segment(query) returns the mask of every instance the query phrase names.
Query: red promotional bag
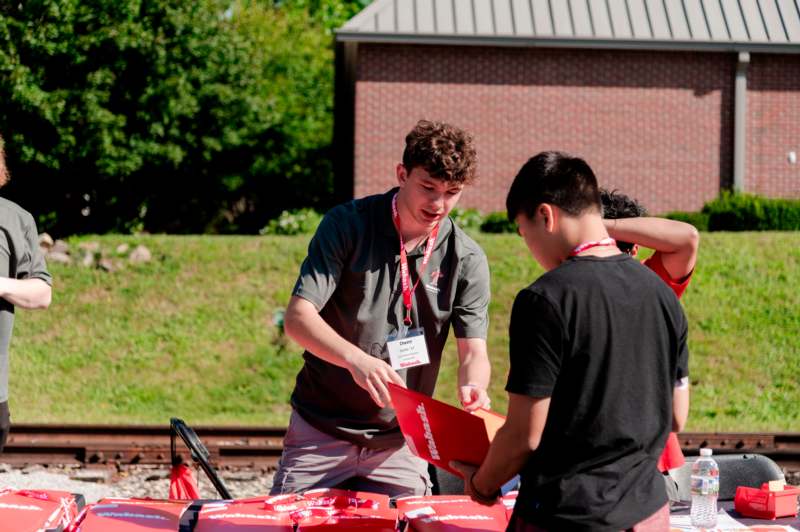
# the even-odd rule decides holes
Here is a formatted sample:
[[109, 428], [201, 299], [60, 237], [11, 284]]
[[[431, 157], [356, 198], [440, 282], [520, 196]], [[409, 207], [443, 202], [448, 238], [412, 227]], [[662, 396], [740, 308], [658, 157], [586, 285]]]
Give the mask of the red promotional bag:
[[318, 532], [337, 530], [342, 531], [356, 530], [363, 532], [393, 532], [397, 531], [398, 511], [393, 509], [348, 508], [316, 507], [312, 506], [292, 513], [292, 518], [297, 525], [297, 532], [309, 531]]
[[264, 497], [243, 500], [215, 502], [203, 504], [197, 516], [193, 532], [229, 532], [256, 529], [260, 532], [292, 532], [294, 528], [294, 523], [289, 513], [276, 511], [265, 507]]
[[83, 498], [67, 492], [51, 490], [18, 490], [11, 488], [0, 488], [0, 529], [18, 532], [62, 531], [76, 518], [82, 505]]
[[509, 492], [502, 496], [501, 500], [505, 508], [507, 520], [511, 521], [510, 520], [513, 513], [517, 498], [519, 492], [515, 490]]
[[494, 531], [501, 532], [505, 531], [508, 523], [505, 506], [501, 503], [490, 506], [485, 506], [473, 501], [468, 496], [418, 496], [402, 498], [397, 500], [397, 507], [401, 514], [408, 524], [407, 530], [415, 532], [454, 532], [468, 530]]
[[170, 531], [178, 531], [181, 517], [188, 507], [190, 503], [186, 501], [179, 501], [144, 499], [110, 499], [103, 499], [95, 504], [87, 506], [67, 532], [140, 532], [158, 530], [163, 532]]
[[388, 509], [390, 506], [390, 498], [388, 495], [369, 492], [354, 491], [332, 488], [321, 488], [304, 492], [302, 496], [313, 503], [313, 506], [321, 506], [337, 508], [351, 508]]

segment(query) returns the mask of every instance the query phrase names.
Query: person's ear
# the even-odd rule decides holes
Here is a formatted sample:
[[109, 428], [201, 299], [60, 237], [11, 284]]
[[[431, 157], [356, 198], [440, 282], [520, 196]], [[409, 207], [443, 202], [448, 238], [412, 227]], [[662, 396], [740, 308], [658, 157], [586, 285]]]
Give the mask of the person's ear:
[[631, 250], [631, 254], [634, 258], [635, 257], [638, 255], [639, 250], [639, 246], [638, 244], [634, 244]]
[[396, 167], [396, 177], [399, 185], [400, 185], [401, 189], [405, 184], [408, 178], [408, 174], [406, 168], [402, 163], [398, 163]]
[[544, 224], [545, 231], [552, 233], [554, 229], [556, 213], [554, 208], [550, 204], [543, 203], [538, 207], [537, 211]]

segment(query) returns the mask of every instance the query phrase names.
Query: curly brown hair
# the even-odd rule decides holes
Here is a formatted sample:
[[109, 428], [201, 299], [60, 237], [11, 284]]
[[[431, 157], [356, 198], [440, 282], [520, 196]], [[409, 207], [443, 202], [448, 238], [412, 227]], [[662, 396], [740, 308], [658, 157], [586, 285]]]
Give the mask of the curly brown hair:
[[406, 137], [406, 145], [403, 155], [403, 164], [409, 173], [416, 167], [424, 168], [432, 177], [448, 182], [471, 184], [476, 178], [477, 158], [472, 136], [461, 129], [447, 123], [424, 120], [420, 120]]
[[0, 134], [0, 187], [1, 187], [8, 183], [10, 178], [6, 164], [5, 159], [4, 144], [4, 140]]

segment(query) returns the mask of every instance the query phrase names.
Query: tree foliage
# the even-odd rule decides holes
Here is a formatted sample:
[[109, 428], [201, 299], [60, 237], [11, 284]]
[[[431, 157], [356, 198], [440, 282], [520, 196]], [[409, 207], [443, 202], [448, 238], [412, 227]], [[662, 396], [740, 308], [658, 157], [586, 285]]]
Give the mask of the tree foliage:
[[209, 0], [26, 0], [0, 3], [0, 132], [4, 135], [12, 181], [5, 193], [39, 215], [41, 227], [59, 234], [140, 230], [176, 232], [256, 232], [270, 218], [290, 206], [324, 207], [332, 186], [329, 152], [332, 132], [333, 71], [332, 30], [361, 8], [359, 1], [300, 0], [292, 2]]

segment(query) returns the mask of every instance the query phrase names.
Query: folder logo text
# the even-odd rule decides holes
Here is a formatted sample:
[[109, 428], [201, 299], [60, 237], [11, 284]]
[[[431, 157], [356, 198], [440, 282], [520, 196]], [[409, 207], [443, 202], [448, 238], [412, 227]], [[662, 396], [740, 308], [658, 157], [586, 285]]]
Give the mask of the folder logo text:
[[424, 437], [427, 443], [432, 460], [439, 460], [441, 459], [436, 446], [430, 426], [424, 405], [421, 403], [416, 407], [416, 412], [418, 413], [423, 426]]

